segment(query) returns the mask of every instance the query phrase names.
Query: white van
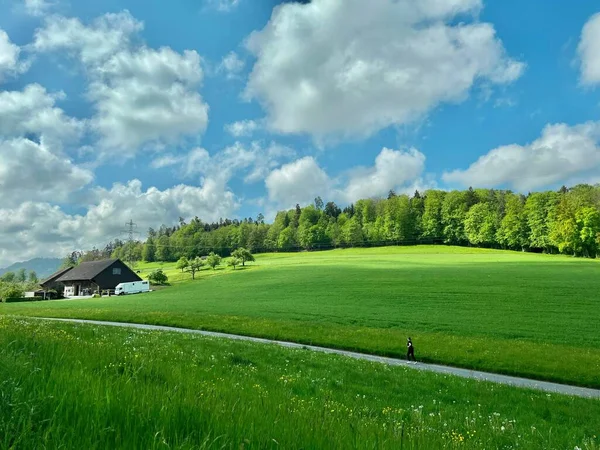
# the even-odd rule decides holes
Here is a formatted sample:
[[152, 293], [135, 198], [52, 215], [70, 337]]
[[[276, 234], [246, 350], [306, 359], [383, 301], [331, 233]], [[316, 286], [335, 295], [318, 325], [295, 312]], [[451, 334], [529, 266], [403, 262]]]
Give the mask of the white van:
[[131, 282], [118, 284], [115, 289], [115, 295], [123, 295], [140, 293], [149, 292], [149, 281], [145, 280], [143, 281]]

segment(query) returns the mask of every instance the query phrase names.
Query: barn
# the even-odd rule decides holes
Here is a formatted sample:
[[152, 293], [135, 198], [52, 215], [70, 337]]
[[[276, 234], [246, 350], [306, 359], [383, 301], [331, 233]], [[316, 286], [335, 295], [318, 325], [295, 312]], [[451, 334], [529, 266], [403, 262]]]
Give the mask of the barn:
[[64, 297], [83, 296], [107, 290], [114, 290], [119, 283], [141, 281], [143, 280], [124, 263], [118, 259], [109, 259], [100, 261], [86, 262], [80, 264], [55, 279], [55, 282], [64, 285]]

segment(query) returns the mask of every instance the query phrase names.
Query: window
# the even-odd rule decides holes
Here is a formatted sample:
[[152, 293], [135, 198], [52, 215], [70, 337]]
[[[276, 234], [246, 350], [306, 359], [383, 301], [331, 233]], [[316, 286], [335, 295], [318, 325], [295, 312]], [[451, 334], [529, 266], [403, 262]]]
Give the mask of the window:
[[121, 275], [121, 268], [113, 268], [113, 275]]

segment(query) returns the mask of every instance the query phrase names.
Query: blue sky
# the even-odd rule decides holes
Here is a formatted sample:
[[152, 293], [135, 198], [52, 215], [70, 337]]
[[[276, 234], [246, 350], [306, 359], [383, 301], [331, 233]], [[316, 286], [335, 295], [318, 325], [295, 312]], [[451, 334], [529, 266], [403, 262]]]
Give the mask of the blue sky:
[[61, 255], [72, 249], [84, 249], [116, 238], [130, 217], [143, 229], [197, 215], [205, 221], [265, 214], [269, 219], [280, 209], [309, 202], [317, 195], [344, 205], [360, 198], [384, 196], [390, 189], [411, 194], [415, 189], [483, 187], [506, 188], [521, 192], [556, 188], [563, 184], [600, 182], [600, 6], [593, 0], [570, 2], [531, 0], [494, 2], [482, 0], [398, 0], [348, 1], [320, 0], [299, 3], [264, 0], [177, 0], [112, 0], [80, 3], [72, 0], [0, 0], [0, 215], [0, 264], [42, 255]]

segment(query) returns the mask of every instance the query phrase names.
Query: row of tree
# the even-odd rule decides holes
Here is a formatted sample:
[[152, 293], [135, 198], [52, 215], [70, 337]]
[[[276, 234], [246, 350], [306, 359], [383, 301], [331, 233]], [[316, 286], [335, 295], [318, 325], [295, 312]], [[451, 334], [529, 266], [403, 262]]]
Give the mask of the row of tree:
[[[428, 243], [508, 249], [549, 253], [560, 253], [585, 257], [596, 257], [600, 249], [600, 186], [578, 185], [569, 189], [564, 187], [557, 191], [538, 192], [523, 195], [504, 190], [472, 189], [461, 191], [430, 190], [423, 193], [415, 192], [413, 196], [397, 195], [391, 190], [386, 199], [364, 199], [342, 209], [333, 202], [325, 203], [318, 197], [312, 205], [279, 212], [271, 224], [266, 224], [261, 216], [255, 220], [233, 221], [227, 220], [208, 226], [196, 217], [187, 224], [183, 219], [174, 227], [161, 227], [158, 232], [151, 229], [145, 242], [114, 242], [109, 245], [111, 256], [132, 261], [176, 261], [183, 257], [189, 260], [212, 253], [227, 257], [237, 248], [247, 248], [251, 253], [326, 249], [340, 247], [358, 247]], [[88, 258], [94, 255], [84, 254], [81, 258]]]
[[0, 276], [0, 301], [6, 301], [10, 299], [21, 298], [23, 297], [25, 291], [33, 291], [39, 288], [37, 275], [35, 271], [28, 272], [23, 268], [16, 272], [7, 272]]

